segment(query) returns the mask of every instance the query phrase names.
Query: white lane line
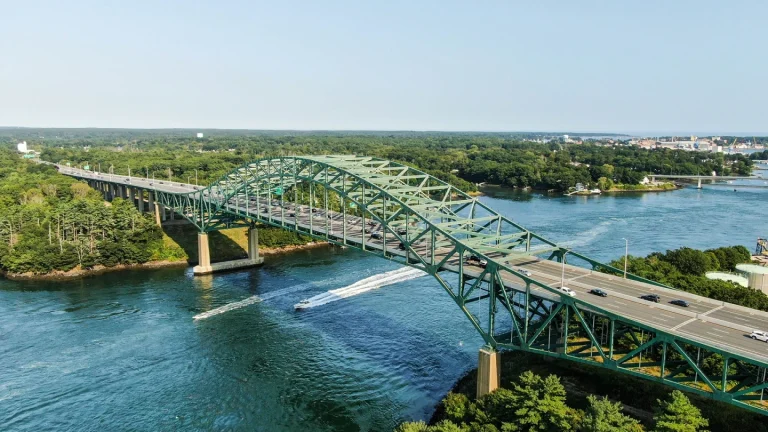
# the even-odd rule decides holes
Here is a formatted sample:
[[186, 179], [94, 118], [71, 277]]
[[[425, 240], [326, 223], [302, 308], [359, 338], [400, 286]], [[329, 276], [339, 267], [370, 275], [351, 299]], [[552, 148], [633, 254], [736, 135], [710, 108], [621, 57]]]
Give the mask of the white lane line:
[[674, 319], [676, 318], [673, 316], [668, 315], [663, 313], [660, 313], [658, 314], [667, 318]]
[[726, 334], [730, 334], [730, 332], [715, 328], [711, 328], [711, 330]]
[[626, 306], [627, 304], [628, 303], [617, 301], [618, 300], [614, 300], [613, 302], [620, 305]]
[[676, 330], [688, 324], [697, 320], [695, 317], [683, 322], [676, 326], [672, 328], [672, 330]]
[[726, 306], [722, 305], [720, 306], [715, 308], [708, 311], [708, 312], [701, 314], [701, 315], [705, 316], [709, 315], [709, 314], [724, 308]]
[[719, 338], [723, 338], [723, 336], [721, 335], [709, 332], [704, 332], [712, 336]]

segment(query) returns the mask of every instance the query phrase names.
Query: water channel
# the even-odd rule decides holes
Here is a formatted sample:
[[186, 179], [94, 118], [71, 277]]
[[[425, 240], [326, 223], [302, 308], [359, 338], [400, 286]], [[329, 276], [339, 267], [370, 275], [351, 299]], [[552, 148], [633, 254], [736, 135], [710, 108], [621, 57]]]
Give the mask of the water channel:
[[[402, 420], [428, 419], [437, 403], [459, 377], [475, 366], [480, 339], [454, 304], [429, 277], [413, 279], [297, 313], [292, 306], [300, 300], [397, 268], [397, 264], [349, 249], [323, 248], [270, 257], [260, 269], [193, 279], [189, 268], [117, 272], [68, 282], [13, 282], [0, 279], [0, 429], [16, 431], [73, 430], [91, 431], [176, 430], [353, 431], [362, 430], [389, 431]], [[768, 189], [726, 185], [659, 193], [566, 197], [488, 189], [481, 200], [534, 231], [600, 260], [622, 257], [627, 237], [631, 254], [639, 255], [685, 246], [704, 248], [741, 244], [753, 250], [757, 236], [768, 236]], [[229, 303], [272, 292], [267, 300], [196, 322], [192, 316]]]

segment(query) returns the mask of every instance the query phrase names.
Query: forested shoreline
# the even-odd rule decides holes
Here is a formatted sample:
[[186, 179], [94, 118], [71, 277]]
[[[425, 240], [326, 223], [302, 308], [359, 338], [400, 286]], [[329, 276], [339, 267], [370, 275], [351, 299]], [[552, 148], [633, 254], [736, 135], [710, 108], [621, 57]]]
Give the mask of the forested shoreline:
[[[109, 269], [165, 263], [192, 263], [196, 261], [196, 230], [189, 225], [179, 225], [169, 228], [174, 238], [167, 236], [149, 214], [139, 212], [130, 201], [118, 198], [106, 203], [102, 196], [85, 183], [59, 173], [54, 167], [21, 159], [17, 153], [6, 149], [0, 149], [0, 273], [13, 278], [27, 278], [80, 276]], [[270, 248], [303, 245], [312, 239], [274, 227], [260, 227], [260, 245]], [[214, 258], [223, 259], [239, 258], [245, 255], [246, 241], [241, 229], [219, 236], [222, 246]]]
[[[125, 175], [130, 167], [132, 175], [162, 178], [208, 184], [235, 167], [261, 157], [322, 154], [353, 154], [375, 156], [412, 165], [469, 192], [477, 190], [476, 184], [485, 183], [509, 187], [564, 191], [580, 183], [590, 187], [629, 189], [636, 188], [647, 174], [686, 174], [750, 175], [753, 164], [752, 160], [761, 158], [760, 154], [751, 156], [664, 149], [649, 150], [625, 145], [607, 146], [597, 141], [584, 144], [576, 144], [555, 140], [545, 144], [527, 141], [525, 137], [499, 134], [374, 134], [350, 133], [326, 134], [322, 133], [223, 135], [197, 139], [173, 134], [166, 136], [139, 131], [121, 136], [115, 132], [103, 133], [95, 130], [88, 133], [47, 137], [27, 141], [42, 152], [42, 159], [53, 162], [69, 162], [76, 165], [89, 165], [93, 169]], [[0, 136], [0, 143], [11, 145], [18, 140], [8, 136]]]

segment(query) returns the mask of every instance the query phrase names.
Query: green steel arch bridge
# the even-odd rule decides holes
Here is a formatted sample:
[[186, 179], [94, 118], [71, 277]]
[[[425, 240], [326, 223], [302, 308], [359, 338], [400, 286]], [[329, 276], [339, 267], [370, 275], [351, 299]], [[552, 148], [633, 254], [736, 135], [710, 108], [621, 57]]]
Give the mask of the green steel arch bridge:
[[[479, 354], [478, 397], [499, 386], [498, 350], [519, 350], [606, 368], [709, 397], [764, 414], [768, 413], [768, 380], [768, 343], [750, 338], [753, 330], [768, 330], [768, 313], [685, 293], [630, 274], [559, 245], [523, 227], [464, 192], [419, 170], [390, 161], [364, 156], [334, 155], [265, 158], [240, 166], [207, 187], [167, 181], [89, 172], [58, 165], [59, 172], [85, 180], [108, 198], [131, 198], [140, 209], [152, 211], [158, 220], [179, 215], [199, 228], [200, 261], [195, 274], [214, 271], [208, 251], [207, 232], [238, 226], [251, 226], [248, 264], [259, 263], [255, 223], [281, 227], [336, 244], [353, 248], [429, 272], [486, 342]], [[646, 294], [658, 295], [658, 303], [639, 298]], [[668, 303], [676, 299], [688, 301], [688, 308]], [[607, 296], [590, 294], [593, 289], [601, 289]]]

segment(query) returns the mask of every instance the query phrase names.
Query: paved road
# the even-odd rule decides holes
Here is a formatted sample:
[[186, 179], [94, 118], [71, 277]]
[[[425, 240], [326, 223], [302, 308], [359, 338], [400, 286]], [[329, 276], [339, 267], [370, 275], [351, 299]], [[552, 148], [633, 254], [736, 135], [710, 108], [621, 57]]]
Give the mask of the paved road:
[[[768, 330], [768, 313], [732, 305], [687, 293], [629, 280], [570, 265], [563, 266], [559, 263], [534, 257], [524, 257], [510, 262], [513, 267], [530, 271], [533, 278], [553, 288], [561, 287], [561, 273], [565, 267], [565, 285], [576, 292], [576, 298], [584, 302], [670, 333], [697, 341], [768, 364], [768, 343], [748, 339], [748, 333], [753, 329]], [[294, 226], [321, 236], [327, 235], [332, 239], [341, 241], [346, 233], [347, 244], [380, 252], [385, 246], [388, 253], [404, 256], [406, 252], [399, 248], [400, 242], [392, 233], [385, 234], [387, 240], [370, 237], [372, 232], [381, 230], [380, 226], [353, 216], [347, 216], [346, 224], [342, 214], [315, 209], [312, 214], [307, 207], [300, 208], [286, 202], [282, 208], [279, 201], [266, 202], [252, 198], [248, 206], [243, 202], [228, 204], [231, 210], [246, 213], [253, 217], [290, 227]], [[108, 181], [153, 190], [177, 193], [200, 193], [201, 188], [187, 184], [133, 177], [98, 174], [60, 167], [62, 173], [84, 178]], [[510, 273], [505, 273], [504, 282], [507, 289], [524, 291], [522, 280]], [[465, 263], [463, 268], [467, 276], [478, 277], [483, 270], [479, 266]], [[457, 258], [443, 264], [443, 270], [459, 273], [459, 264]], [[450, 251], [450, 247], [436, 249], [434, 260], [438, 264]], [[555, 295], [541, 288], [532, 288], [533, 295], [553, 299]], [[640, 296], [653, 293], [661, 297], [659, 304], [643, 300]], [[588, 294], [591, 288], [600, 288], [608, 293], [607, 298]], [[428, 250], [430, 245], [426, 240], [414, 246], [418, 253]], [[689, 301], [690, 307], [673, 306], [669, 302], [676, 299]]]

